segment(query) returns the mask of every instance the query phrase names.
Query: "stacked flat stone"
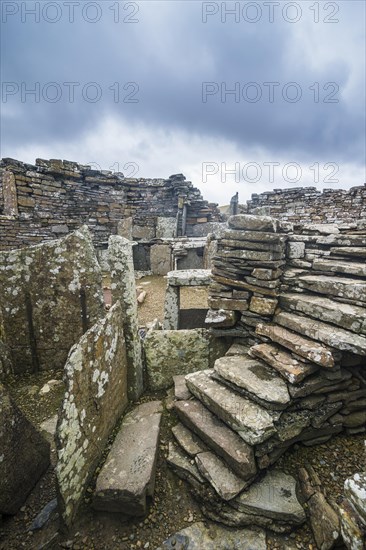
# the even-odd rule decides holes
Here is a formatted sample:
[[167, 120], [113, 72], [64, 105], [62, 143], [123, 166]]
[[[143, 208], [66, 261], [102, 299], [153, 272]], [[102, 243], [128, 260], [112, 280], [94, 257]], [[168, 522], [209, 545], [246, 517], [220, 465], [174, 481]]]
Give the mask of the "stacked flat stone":
[[[209, 517], [230, 525], [246, 525], [248, 509], [239, 504], [255, 492], [260, 474], [271, 465], [294, 443], [309, 445], [322, 443], [344, 430], [351, 434], [364, 432], [366, 428], [366, 335], [365, 330], [366, 308], [366, 285], [361, 262], [365, 234], [362, 223], [351, 229], [353, 238], [339, 236], [334, 251], [330, 250], [331, 265], [344, 269], [338, 248], [347, 248], [348, 271], [339, 275], [330, 269], [322, 274], [292, 274], [294, 262], [310, 260], [306, 255], [306, 245], [314, 239], [301, 239], [291, 233], [280, 234], [290, 229], [268, 218], [243, 215], [230, 218], [229, 223], [242, 247], [234, 250], [233, 239], [222, 239], [213, 275], [214, 283], [211, 288], [211, 298], [230, 300], [228, 295], [217, 296], [218, 284], [227, 287], [222, 293], [242, 288], [249, 293], [246, 303], [248, 309], [238, 308], [232, 296], [229, 311], [223, 308], [210, 312], [210, 316], [230, 316], [236, 320], [230, 326], [213, 332], [241, 336], [225, 355], [216, 361], [213, 369], [189, 374], [184, 379], [192, 398], [177, 401], [175, 408], [182, 425], [175, 428], [174, 433], [181, 447], [179, 460], [188, 459], [181, 454], [185, 452], [196, 460], [193, 465], [188, 461], [189, 475], [181, 462], [177, 467], [173, 449], [169, 460], [176, 472], [189, 481], [200, 496], [202, 483], [211, 485], [216, 497], [209, 502], [204, 498], [203, 510]], [[254, 237], [260, 233], [277, 245], [275, 249], [258, 250], [260, 260], [256, 260], [251, 248], [244, 249], [244, 236], [248, 237], [249, 225]], [[279, 282], [269, 299], [266, 293], [260, 297], [258, 281], [253, 282], [255, 271], [280, 270], [277, 278], [261, 280]], [[263, 296], [263, 300], [276, 301], [271, 314], [266, 309], [266, 315], [251, 311], [252, 303]], [[254, 525], [267, 526], [263, 518], [269, 511], [257, 511], [261, 519], [250, 517]], [[271, 529], [284, 529], [281, 518]], [[314, 229], [315, 239], [324, 239], [318, 229]], [[329, 251], [328, 240], [323, 246], [319, 250]], [[318, 256], [311, 260], [311, 267], [319, 260]], [[253, 313], [253, 317], [242, 317], [245, 312]], [[250, 246], [258, 241], [246, 239]], [[266, 263], [258, 266], [255, 261]], [[180, 390], [177, 399], [184, 393]], [[249, 514], [256, 515], [251, 508]]]
[[251, 198], [243, 208], [246, 208], [246, 212], [252, 214], [266, 213], [278, 219], [296, 224], [312, 222], [318, 224], [324, 224], [354, 221], [366, 216], [366, 184], [354, 187], [348, 190], [334, 189], [325, 189], [321, 191], [314, 187], [299, 187], [287, 189], [277, 189], [259, 194], [253, 194]]
[[289, 225], [265, 216], [237, 215], [229, 218], [228, 223], [229, 228], [219, 241], [217, 253], [213, 260], [212, 278], [213, 282], [210, 288], [209, 304], [210, 308], [206, 321], [217, 336], [243, 336], [254, 335], [255, 328], [258, 323], [270, 320], [277, 307], [280, 288], [280, 279], [286, 259], [286, 244], [288, 236]]

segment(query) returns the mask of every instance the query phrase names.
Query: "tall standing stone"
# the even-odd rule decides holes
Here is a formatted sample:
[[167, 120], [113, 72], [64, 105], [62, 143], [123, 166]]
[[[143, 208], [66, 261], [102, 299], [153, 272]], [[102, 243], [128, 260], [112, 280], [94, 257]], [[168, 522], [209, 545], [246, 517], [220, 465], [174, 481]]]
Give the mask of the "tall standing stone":
[[131, 241], [119, 236], [111, 236], [109, 239], [109, 262], [111, 270], [111, 284], [113, 303], [120, 299], [124, 316], [124, 331], [126, 344], [128, 363], [128, 398], [133, 401], [138, 399], [143, 390], [143, 374], [142, 351], [141, 341], [138, 332], [138, 320], [134, 272], [132, 246]]

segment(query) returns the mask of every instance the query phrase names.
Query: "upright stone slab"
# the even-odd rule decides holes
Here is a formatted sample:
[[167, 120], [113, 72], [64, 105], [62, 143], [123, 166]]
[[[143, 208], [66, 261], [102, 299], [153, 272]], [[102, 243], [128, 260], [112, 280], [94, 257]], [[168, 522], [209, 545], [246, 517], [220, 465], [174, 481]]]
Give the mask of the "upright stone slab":
[[170, 271], [171, 267], [171, 246], [168, 244], [156, 244], [150, 247], [150, 252], [151, 270], [154, 275], [166, 275]]
[[122, 237], [112, 235], [109, 239], [109, 261], [111, 268], [111, 286], [113, 301], [121, 300], [123, 314], [123, 325], [126, 342], [127, 355], [128, 359], [128, 395], [129, 399], [134, 401], [138, 399], [143, 390], [143, 370], [141, 341], [138, 332], [138, 321], [136, 295], [132, 249], [132, 243], [128, 240]]
[[152, 497], [154, 492], [156, 466], [162, 406], [160, 401], [152, 401], [138, 406], [125, 417], [107, 458], [99, 475], [97, 481], [93, 504], [95, 509], [103, 511], [122, 513], [133, 516], [145, 515], [147, 508], [147, 497]]
[[3, 173], [3, 188], [4, 210], [4, 216], [14, 217], [18, 216], [18, 205], [16, 185], [15, 178], [13, 172], [6, 170]]
[[39, 479], [47, 469], [50, 462], [50, 445], [36, 429], [26, 418], [13, 401], [4, 386], [0, 384], [0, 510], [0, 514], [16, 514]]
[[164, 330], [178, 330], [179, 320], [180, 298], [180, 288], [177, 286], [173, 286], [168, 283], [166, 290], [164, 308]]
[[104, 315], [101, 272], [88, 228], [85, 226], [62, 239], [23, 249], [0, 253], [0, 307], [3, 319], [3, 328], [15, 373], [30, 372], [63, 368], [70, 348], [94, 323]]
[[149, 389], [156, 390], [165, 389], [172, 385], [174, 376], [186, 374], [190, 372], [206, 369], [209, 367], [209, 337], [206, 329], [195, 329], [191, 330], [152, 330], [148, 332], [144, 342], [144, 348], [146, 361], [147, 381]]
[[70, 527], [74, 518], [86, 487], [101, 457], [110, 434], [127, 405], [127, 367], [126, 350], [123, 329], [122, 305], [118, 301], [111, 309], [107, 316], [91, 328], [71, 350], [65, 366], [65, 375], [66, 391], [64, 400], [59, 413], [56, 435], [57, 457], [56, 475], [59, 505], [64, 526]]

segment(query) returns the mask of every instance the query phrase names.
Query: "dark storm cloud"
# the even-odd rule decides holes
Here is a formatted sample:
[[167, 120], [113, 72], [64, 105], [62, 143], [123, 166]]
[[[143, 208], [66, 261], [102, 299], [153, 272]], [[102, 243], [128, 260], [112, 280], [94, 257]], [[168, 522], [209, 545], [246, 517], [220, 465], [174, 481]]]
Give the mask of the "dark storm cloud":
[[[339, 21], [331, 27], [323, 23], [313, 24], [307, 2], [302, 2], [304, 15], [301, 21], [292, 24], [279, 17], [271, 24], [263, 5], [263, 17], [256, 23], [236, 22], [229, 15], [226, 23], [222, 23], [220, 13], [207, 18], [207, 23], [202, 23], [202, 2], [143, 2], [139, 3], [138, 23], [122, 23], [129, 11], [120, 11], [120, 23], [113, 22], [114, 12], [109, 8], [117, 3], [106, 0], [100, 3], [102, 18], [94, 24], [86, 21], [80, 15], [80, 7], [75, 9], [75, 22], [69, 23], [65, 2], [58, 2], [62, 10], [62, 19], [52, 24], [42, 18], [38, 24], [28, 15], [22, 24], [19, 13], [9, 17], [2, 24], [2, 81], [31, 89], [38, 82], [41, 92], [39, 104], [29, 95], [21, 102], [21, 92], [2, 100], [3, 121], [2, 139], [7, 148], [46, 141], [77, 139], [94, 130], [99, 121], [108, 116], [173, 128], [234, 141], [243, 152], [250, 147], [263, 147], [274, 155], [312, 157], [319, 155], [340, 162], [344, 160], [359, 163], [364, 160], [364, 127], [363, 114], [364, 88], [359, 87], [357, 95], [344, 92], [362, 80], [364, 68], [363, 37], [359, 37], [359, 67], [356, 73], [354, 59], [333, 56], [328, 59], [328, 52], [345, 49], [342, 40], [350, 28], [357, 29], [365, 8], [363, 2], [346, 2], [330, 3], [340, 6]], [[312, 63], [300, 52], [310, 47], [314, 36], [322, 32], [329, 33], [331, 43], [324, 42], [316, 54], [323, 63]], [[55, 81], [62, 93], [60, 101], [53, 103], [42, 98], [42, 91], [52, 96], [57, 90], [43, 85]], [[92, 86], [83, 89], [86, 83], [96, 82], [102, 94], [98, 102], [92, 103], [95, 90]], [[74, 103], [69, 102], [70, 86], [67, 82], [80, 83], [74, 89]], [[273, 102], [269, 101], [269, 82], [275, 82]], [[257, 102], [250, 102], [258, 91], [263, 95]], [[224, 94], [236, 87], [241, 95]], [[298, 102], [290, 102], [300, 91], [302, 96]], [[337, 99], [339, 103], [323, 102], [327, 97]], [[317, 81], [319, 85], [319, 101], [315, 102]], [[205, 89], [211, 90], [211, 95], [201, 96]], [[5, 84], [7, 91], [11, 91], [11, 84]], [[127, 82], [135, 83], [124, 89]], [[29, 8], [36, 2], [27, 2]]]

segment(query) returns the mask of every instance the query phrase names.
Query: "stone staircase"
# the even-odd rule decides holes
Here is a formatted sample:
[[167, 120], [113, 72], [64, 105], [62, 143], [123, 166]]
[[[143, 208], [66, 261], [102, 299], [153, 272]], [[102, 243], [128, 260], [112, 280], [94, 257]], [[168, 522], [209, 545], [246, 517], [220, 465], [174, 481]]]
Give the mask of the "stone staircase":
[[[340, 352], [334, 348], [300, 335], [275, 322], [271, 324], [259, 324], [255, 330], [261, 343], [250, 346], [234, 343], [225, 356], [216, 361], [213, 369], [195, 372], [176, 379], [176, 399], [174, 407], [180, 423], [172, 429], [177, 445], [171, 443], [168, 461], [175, 473], [190, 483], [194, 493], [200, 500], [203, 513], [209, 518], [231, 526], [257, 525], [281, 532], [287, 531], [305, 521], [305, 515], [296, 497], [296, 479], [277, 470], [267, 470], [292, 444], [300, 442], [307, 446], [325, 442], [343, 429], [351, 415], [363, 409], [366, 394], [365, 385], [351, 369], [340, 366]], [[355, 424], [362, 425], [362, 418], [355, 418]], [[187, 388], [182, 392], [182, 378]]]

